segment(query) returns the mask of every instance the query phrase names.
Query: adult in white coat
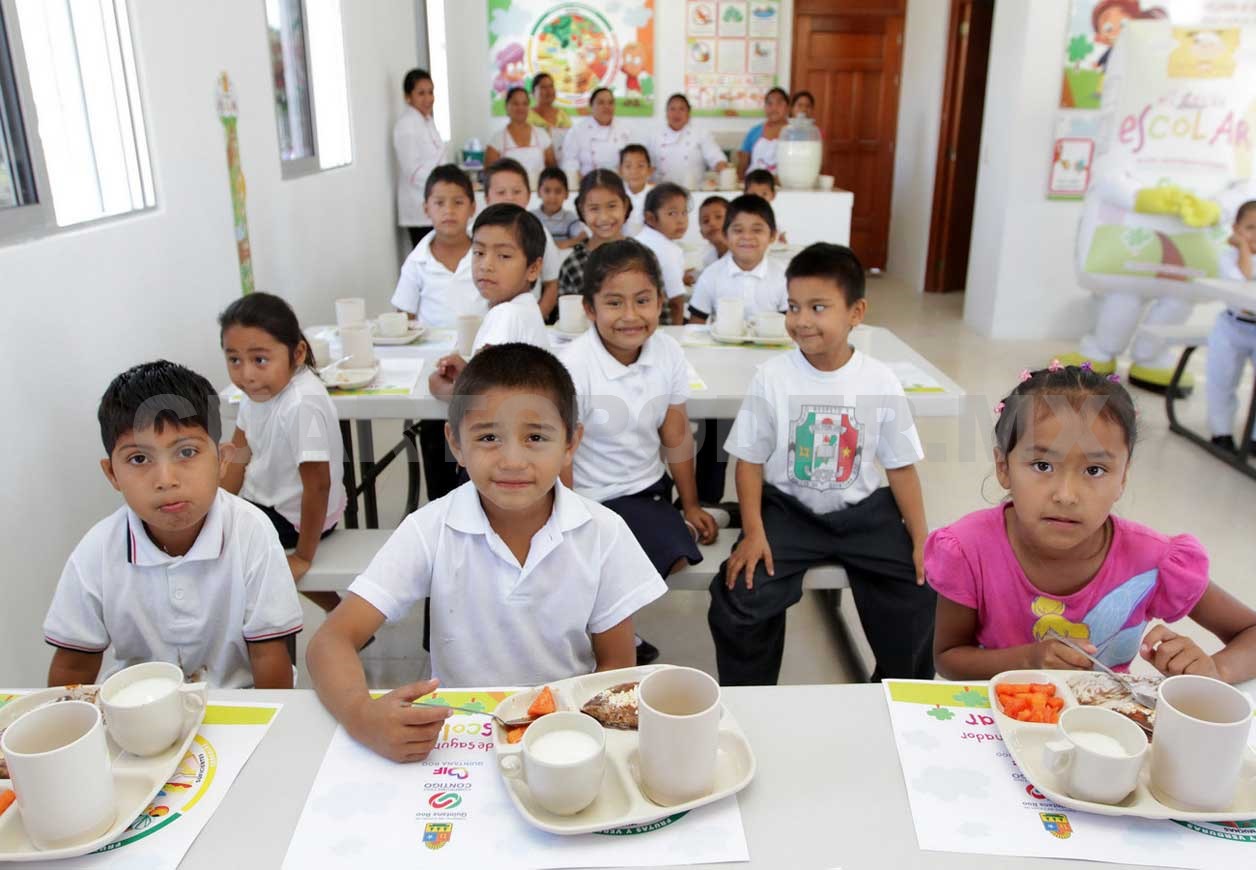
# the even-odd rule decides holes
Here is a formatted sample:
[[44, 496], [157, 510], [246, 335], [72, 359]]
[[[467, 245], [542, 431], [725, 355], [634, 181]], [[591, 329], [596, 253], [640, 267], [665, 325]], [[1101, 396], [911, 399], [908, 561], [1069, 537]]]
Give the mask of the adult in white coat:
[[424, 209], [424, 190], [428, 176], [436, 166], [446, 163], [447, 145], [436, 127], [432, 111], [434, 103], [434, 83], [429, 73], [421, 69], [412, 69], [404, 76], [403, 87], [406, 106], [393, 128], [393, 145], [398, 165], [397, 192], [398, 225], [408, 230], [412, 246], [416, 245], [433, 227]]
[[646, 144], [655, 170], [655, 181], [660, 182], [672, 182], [692, 190], [698, 187], [704, 172], [708, 169], [718, 171], [728, 166], [726, 155], [718, 146], [709, 132], [694, 129], [690, 123], [690, 103], [685, 95], [677, 93], [669, 97], [666, 106], [666, 126], [652, 135]]
[[590, 100], [591, 116], [583, 118], [575, 124], [564, 140], [562, 152], [562, 168], [567, 171], [576, 170], [582, 177], [596, 169], [606, 169], [617, 172], [619, 167], [621, 149], [632, 141], [628, 130], [615, 119], [615, 98], [609, 88], [601, 87], [593, 92]]

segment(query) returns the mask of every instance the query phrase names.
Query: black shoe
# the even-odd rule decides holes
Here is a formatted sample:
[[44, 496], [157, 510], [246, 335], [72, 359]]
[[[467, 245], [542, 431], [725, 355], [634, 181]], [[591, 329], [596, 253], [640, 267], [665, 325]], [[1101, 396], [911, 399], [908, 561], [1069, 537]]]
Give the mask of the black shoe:
[[651, 664], [659, 658], [660, 652], [654, 645], [643, 639], [639, 639], [639, 643], [636, 646], [636, 658], [638, 667]]
[[728, 527], [738, 529], [742, 528], [742, 517], [739, 502], [735, 501], [720, 502], [719, 507], [726, 511], [730, 517], [730, 523]]
[[1233, 453], [1238, 451], [1234, 438], [1230, 435], [1221, 435], [1210, 438], [1212, 445]]

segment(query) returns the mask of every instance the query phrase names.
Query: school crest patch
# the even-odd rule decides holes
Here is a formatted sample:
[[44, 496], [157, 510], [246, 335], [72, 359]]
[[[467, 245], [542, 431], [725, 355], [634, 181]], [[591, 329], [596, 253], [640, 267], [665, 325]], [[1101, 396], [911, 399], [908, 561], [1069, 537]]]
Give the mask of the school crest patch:
[[799, 417], [792, 422], [791, 437], [789, 448], [789, 477], [802, 486], [819, 490], [843, 489], [852, 485], [858, 476], [863, 440], [862, 425], [854, 421], [854, 407], [844, 406], [802, 405]]
[[448, 843], [452, 835], [453, 823], [444, 823], [430, 822], [425, 825], [422, 841], [426, 847], [432, 850], [438, 850]]

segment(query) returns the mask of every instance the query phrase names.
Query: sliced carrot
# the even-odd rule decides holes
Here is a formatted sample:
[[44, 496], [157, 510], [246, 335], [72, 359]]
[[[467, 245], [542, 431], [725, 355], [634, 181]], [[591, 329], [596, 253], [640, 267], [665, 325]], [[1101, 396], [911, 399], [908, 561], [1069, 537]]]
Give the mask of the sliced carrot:
[[527, 713], [529, 717], [536, 718], [556, 711], [556, 703], [551, 690], [548, 686], [545, 686], [537, 696], [529, 707]]
[[1038, 684], [1031, 684], [1030, 689], [1031, 692], [1044, 694], [1050, 696], [1054, 696], [1056, 689], [1054, 684]]
[[1063, 707], [1064, 703], [1063, 699], [1056, 697], [1048, 697], [1047, 704], [1048, 708], [1058, 711]]
[[1030, 721], [1033, 712], [1028, 709], [1021, 709], [1015, 716], [1016, 719], [1022, 721]]
[[1001, 700], [1005, 715], [1013, 716], [1020, 711], [1028, 708], [1028, 702], [1019, 696], [1009, 696]]
[[507, 740], [508, 744], [516, 744], [521, 741], [528, 726], [526, 725], [512, 727], [507, 729]]
[[1030, 684], [1014, 684], [1007, 683], [999, 684], [996, 688], [997, 694], [1025, 694], [1032, 691]]
[[0, 790], [0, 815], [2, 815], [16, 799], [15, 793], [10, 789]]

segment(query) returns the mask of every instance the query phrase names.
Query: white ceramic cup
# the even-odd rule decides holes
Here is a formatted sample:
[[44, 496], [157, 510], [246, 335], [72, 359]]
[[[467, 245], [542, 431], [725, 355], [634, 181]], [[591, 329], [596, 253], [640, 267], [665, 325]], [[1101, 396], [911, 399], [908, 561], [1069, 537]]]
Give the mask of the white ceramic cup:
[[456, 322], [456, 330], [455, 351], [464, 359], [469, 360], [473, 354], [476, 337], [484, 319], [479, 314], [458, 315]]
[[409, 327], [409, 319], [407, 314], [403, 312], [384, 312], [379, 315], [377, 319], [379, 334], [384, 337], [400, 337], [407, 334]]
[[370, 330], [365, 324], [351, 325], [339, 328], [342, 352], [342, 356], [350, 357], [342, 366], [343, 368], [358, 369], [371, 368], [375, 363], [375, 358]]
[[718, 184], [720, 190], [733, 190], [737, 189], [737, 173], [735, 168], [731, 167], [727, 167], [719, 171], [719, 177]]
[[307, 342], [309, 350], [313, 357], [315, 365], [321, 368], [333, 362], [329, 342], [322, 338], [307, 336]]
[[166, 662], [150, 662], [129, 667], [114, 674], [101, 686], [99, 698], [107, 723], [108, 734], [123, 750], [138, 756], [152, 756], [167, 750], [183, 736], [190, 720], [206, 705], [206, 683], [185, 684], [183, 672], [177, 665]]
[[587, 328], [587, 317], [584, 310], [583, 295], [570, 294], [558, 297], [559, 311], [558, 326], [561, 331], [572, 333], [582, 331]]
[[[559, 711], [542, 717], [529, 726], [521, 742], [521, 751], [502, 755], [498, 761], [504, 776], [523, 779], [537, 804], [550, 813], [565, 816], [577, 813], [589, 806], [599, 795], [605, 771], [605, 732], [600, 723], [585, 714], [572, 711]], [[581, 745], [572, 746], [571, 736], [574, 732], [576, 742]], [[552, 742], [555, 737], [560, 741], [557, 746]]]
[[725, 298], [717, 300], [714, 329], [721, 335], [730, 336], [741, 336], [745, 330], [745, 305], [744, 300], [737, 298]]
[[775, 338], [787, 335], [785, 315], [778, 312], [763, 312], [753, 317], [753, 327], [756, 335], [765, 338]]
[[650, 800], [662, 806], [673, 806], [708, 795], [714, 789], [720, 722], [722, 712], [720, 687], [714, 678], [699, 670], [679, 667], [666, 667], [650, 673], [641, 680], [638, 689], [639, 766], [643, 791]]
[[355, 297], [353, 298], [343, 298], [335, 300], [336, 322], [338, 327], [343, 328], [349, 326], [365, 324], [365, 299]]
[[1071, 707], [1061, 714], [1058, 724], [1059, 738], [1046, 743], [1043, 749], [1043, 764], [1051, 771], [1061, 777], [1066, 793], [1077, 799], [1113, 805], [1124, 800], [1136, 787], [1148, 748], [1146, 737], [1140, 726], [1121, 714], [1103, 707]]
[[1151, 788], [1161, 801], [1179, 809], [1203, 812], [1223, 811], [1234, 803], [1240, 776], [1246, 779], [1256, 778], [1256, 754], [1247, 744], [1253, 717], [1253, 702], [1243, 691], [1218, 680], [1197, 675], [1177, 675], [1160, 683], [1151, 756]]
[[32, 844], [43, 851], [89, 842], [107, 832], [116, 820], [115, 784], [101, 711], [93, 704], [82, 701], [63, 701], [39, 707], [23, 715], [5, 730], [0, 745], [8, 764], [23, 824]]
[[834, 189], [835, 177], [831, 175], [822, 175], [824, 174], [818, 176], [817, 182], [819, 190], [826, 192], [830, 192]]

